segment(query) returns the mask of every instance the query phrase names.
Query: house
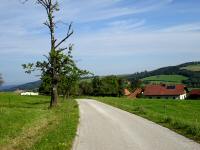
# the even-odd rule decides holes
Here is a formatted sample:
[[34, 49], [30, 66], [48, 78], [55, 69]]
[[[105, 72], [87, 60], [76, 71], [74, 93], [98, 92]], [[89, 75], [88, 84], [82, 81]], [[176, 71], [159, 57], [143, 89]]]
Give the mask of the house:
[[157, 85], [148, 85], [145, 87], [143, 95], [146, 97], [150, 98], [150, 99], [154, 98], [159, 99], [178, 99], [182, 100], [186, 98], [187, 96], [187, 88], [183, 85], [182, 84], [176, 85], [170, 85], [161, 84]]
[[128, 98], [137, 98], [142, 94], [143, 90], [144, 89], [138, 88], [136, 90], [129, 95], [128, 94]]
[[22, 91], [21, 96], [29, 96], [27, 95], [32, 96], [38, 96], [39, 94], [40, 93], [28, 92], [23, 92]]
[[195, 100], [199, 99], [200, 101], [200, 89], [195, 89], [189, 92], [188, 100], [189, 99], [197, 99]]

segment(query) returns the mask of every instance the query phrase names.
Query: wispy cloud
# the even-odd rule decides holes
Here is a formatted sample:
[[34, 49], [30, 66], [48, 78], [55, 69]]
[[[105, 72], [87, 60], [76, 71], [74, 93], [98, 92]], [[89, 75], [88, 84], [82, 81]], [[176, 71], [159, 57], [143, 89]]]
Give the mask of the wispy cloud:
[[200, 22], [196, 22], [198, 23], [191, 23], [187, 24], [177, 25], [165, 28], [160, 30], [162, 32], [196, 32], [200, 31]]
[[173, 2], [173, 0], [152, 0], [144, 1], [146, 0], [136, 1], [127, 1], [128, 2], [127, 6], [122, 4], [126, 1], [123, 0], [100, 0], [102, 1], [94, 0], [81, 1], [79, 0], [75, 1], [71, 0], [67, 0], [69, 1], [66, 1], [66, 9], [64, 13], [70, 21], [70, 19], [73, 20], [80, 22], [85, 22], [103, 20], [110, 19], [115, 17], [119, 17], [127, 15], [137, 14], [152, 11], [160, 8]]

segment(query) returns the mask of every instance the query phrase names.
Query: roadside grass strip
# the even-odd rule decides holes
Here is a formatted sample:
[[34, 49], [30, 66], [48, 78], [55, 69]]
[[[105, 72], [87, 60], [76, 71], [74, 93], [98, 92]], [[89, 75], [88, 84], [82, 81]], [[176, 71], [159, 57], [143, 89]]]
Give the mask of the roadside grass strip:
[[51, 150], [70, 150], [72, 146], [76, 133], [79, 115], [78, 110], [78, 105], [75, 100], [71, 100], [61, 101], [58, 107], [53, 109], [48, 109], [49, 103], [49, 97], [45, 96], [31, 97], [33, 96], [21, 96], [10, 93], [0, 93], [0, 146], [2, 150], [24, 150], [28, 149], [33, 150], [42, 150], [46, 149]]

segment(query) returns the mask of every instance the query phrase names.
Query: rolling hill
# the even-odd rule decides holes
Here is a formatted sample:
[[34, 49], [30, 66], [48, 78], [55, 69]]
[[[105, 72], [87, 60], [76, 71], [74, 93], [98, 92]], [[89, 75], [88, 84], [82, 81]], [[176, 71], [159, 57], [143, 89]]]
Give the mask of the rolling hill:
[[194, 65], [189, 65], [185, 67], [180, 68], [183, 69], [185, 70], [197, 72], [200, 71], [200, 64], [194, 64], [196, 65], [192, 64]]
[[32, 90], [30, 91], [35, 90], [37, 90], [39, 87], [41, 83], [40, 79], [39, 81], [32, 82], [20, 85], [9, 88], [2, 90], [3, 91], [14, 91], [18, 89], [21, 90]]
[[[144, 82], [157, 83], [163, 82], [166, 83], [183, 83], [189, 87], [194, 88], [200, 88], [200, 61], [196, 62], [190, 62], [182, 64], [175, 66], [170, 66], [161, 68], [151, 71], [138, 72], [133, 74], [119, 75], [118, 76], [122, 78], [124, 78], [130, 81], [143, 80]], [[40, 84], [41, 84], [41, 81], [37, 81], [35, 82], [31, 82], [26, 84], [20, 85], [10, 88], [6, 89], [6, 91], [14, 91], [18, 89], [23, 90], [33, 90], [38, 89]], [[85, 78], [82, 80], [91, 80], [92, 77], [88, 77], [90, 78]]]
[[[167, 82], [166, 80], [169, 80], [169, 83], [171, 79], [168, 78], [170, 78], [174, 77], [174, 80], [178, 80], [177, 79], [177, 75], [179, 76], [178, 79], [181, 75], [182, 76], [181, 78], [184, 78], [185, 79], [180, 82], [192, 88], [200, 88], [200, 71], [198, 71], [198, 69], [200, 66], [200, 61], [196, 62], [190, 62], [175, 66], [170, 66], [161, 68], [151, 71], [146, 71], [138, 73], [130, 74], [131, 75], [126, 75], [123, 77], [131, 81], [140, 80], [147, 78], [148, 79], [147, 77], [155, 79], [155, 76], [162, 75], [169, 75], [167, 76], [169, 77], [165, 76], [165, 79], [159, 79], [164, 81]], [[168, 79], [166, 79], [167, 77]], [[176, 76], [173, 76], [174, 75]]]

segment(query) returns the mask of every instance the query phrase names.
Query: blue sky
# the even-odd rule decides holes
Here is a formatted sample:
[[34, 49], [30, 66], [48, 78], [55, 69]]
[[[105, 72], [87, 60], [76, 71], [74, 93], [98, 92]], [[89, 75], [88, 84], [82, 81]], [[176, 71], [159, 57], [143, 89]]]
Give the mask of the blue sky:
[[[59, 0], [61, 11], [57, 14], [57, 20], [61, 20], [64, 22], [69, 22], [73, 21], [73, 26], [75, 33], [69, 41], [75, 44], [73, 55], [79, 67], [87, 69], [98, 75], [119, 74], [133, 73], [137, 71], [150, 70], [165, 66], [178, 64], [190, 61], [198, 61], [200, 57], [200, 0]], [[34, 0], [30, 1], [24, 5], [17, 0], [1, 0], [0, 10], [0, 39], [1, 43], [0, 48], [0, 73], [2, 73], [6, 85], [24, 83], [37, 80], [36, 73], [32, 75], [26, 75], [23, 70], [21, 64], [44, 59], [43, 55], [48, 53], [49, 47], [49, 33], [45, 26], [42, 24], [45, 20], [45, 13], [42, 8], [35, 4]], [[65, 31], [65, 26], [60, 23], [57, 29], [57, 35], [58, 39], [63, 38]]]

